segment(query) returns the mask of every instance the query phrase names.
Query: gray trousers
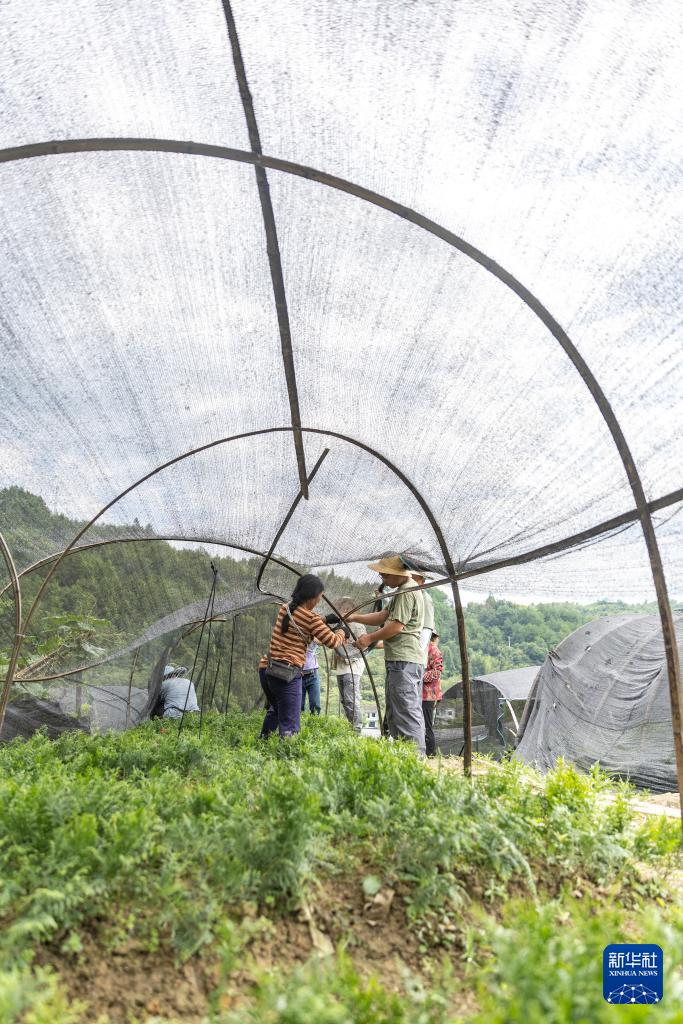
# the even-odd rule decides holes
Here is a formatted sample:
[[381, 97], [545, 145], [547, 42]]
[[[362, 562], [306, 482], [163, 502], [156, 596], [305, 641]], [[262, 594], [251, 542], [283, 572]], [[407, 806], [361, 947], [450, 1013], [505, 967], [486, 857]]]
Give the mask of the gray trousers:
[[342, 708], [347, 719], [358, 732], [362, 726], [361, 703], [361, 692], [360, 677], [348, 673], [337, 675], [337, 680]]
[[422, 680], [424, 672], [424, 665], [415, 663], [402, 661], [392, 661], [386, 660], [385, 715], [390, 736], [409, 740], [415, 743], [420, 753], [425, 755], [425, 730], [422, 709]]

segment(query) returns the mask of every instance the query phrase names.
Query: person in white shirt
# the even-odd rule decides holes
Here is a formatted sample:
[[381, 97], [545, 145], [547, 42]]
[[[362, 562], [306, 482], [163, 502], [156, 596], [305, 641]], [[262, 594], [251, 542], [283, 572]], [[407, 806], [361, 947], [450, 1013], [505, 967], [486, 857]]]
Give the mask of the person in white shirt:
[[[422, 593], [424, 604], [424, 616], [420, 639], [420, 645], [425, 654], [425, 664], [426, 664], [428, 648], [435, 626], [435, 615], [434, 611], [433, 600], [428, 590], [424, 590]], [[427, 578], [422, 571], [413, 571], [412, 574], [413, 579], [418, 586], [424, 586], [427, 581]]]
[[189, 712], [194, 713], [200, 711], [194, 685], [186, 676], [187, 668], [167, 665], [164, 670], [159, 697], [159, 704], [163, 718], [180, 718], [185, 713]]
[[[365, 665], [360, 651], [351, 642], [342, 645], [336, 650], [335, 662], [336, 674], [342, 708], [347, 719], [356, 731], [360, 732], [362, 725], [361, 698], [361, 679]], [[339, 599], [336, 606], [343, 617], [353, 609], [354, 603], [350, 596]], [[365, 625], [355, 624], [348, 627], [354, 640], [367, 632]]]

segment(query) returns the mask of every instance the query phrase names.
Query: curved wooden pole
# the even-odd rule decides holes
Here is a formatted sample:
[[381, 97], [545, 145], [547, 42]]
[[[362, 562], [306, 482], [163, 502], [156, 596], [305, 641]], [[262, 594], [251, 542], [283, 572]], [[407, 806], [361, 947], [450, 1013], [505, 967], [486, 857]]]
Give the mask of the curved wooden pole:
[[[310, 481], [307, 477], [304, 445], [301, 429], [301, 419], [287, 299], [277, 228], [266, 170], [256, 163], [254, 169], [262, 217], [275, 306], [278, 324], [285, 377], [302, 498], [308, 499], [308, 485]], [[232, 54], [236, 80], [245, 118], [251, 149], [255, 156], [262, 152], [258, 125], [241, 49], [237, 28], [229, 0], [223, 0], [223, 7]]]
[[234, 646], [236, 626], [236, 622], [239, 613], [232, 617], [231, 636], [231, 641], [229, 661], [228, 682], [225, 705], [224, 710], [224, 714], [227, 714], [228, 709], [232, 683], [233, 656], [234, 652]]
[[463, 689], [463, 726], [464, 748], [464, 771], [466, 776], [471, 777], [472, 771], [472, 715], [471, 682], [466, 630], [463, 609], [457, 582], [453, 582], [452, 587], [455, 609], [461, 664], [461, 670]]
[[329, 712], [330, 686], [330, 673], [329, 656], [325, 647], [322, 648], [326, 666], [326, 689], [325, 712], [325, 716], [328, 716]]
[[264, 572], [282, 535], [286, 529], [300, 503], [304, 498], [308, 498], [310, 485], [314, 479], [325, 459], [329, 453], [329, 449], [325, 448], [316, 462], [310, 473], [304, 480], [305, 488], [302, 486], [291, 505], [280, 526], [277, 531], [268, 551], [265, 556], [257, 574], [256, 589], [261, 590], [261, 583]]
[[0, 698], [0, 735], [4, 722], [5, 714], [23, 637], [22, 628], [22, 597], [19, 579], [11, 552], [1, 532], [0, 534], [0, 549], [10, 577], [14, 603], [14, 621], [15, 625], [14, 636], [10, 658]]
[[[631, 526], [639, 520], [638, 510], [633, 508], [628, 511], [571, 535], [510, 557], [480, 564], [475, 563], [469, 568], [458, 569], [456, 578], [458, 582], [502, 569], [524, 564], [567, 551], [601, 535]], [[186, 541], [232, 548], [264, 558], [268, 554], [260, 550], [241, 545], [212, 536], [188, 537], [183, 534], [161, 534], [153, 536], [109, 538], [77, 545], [67, 552], [67, 557], [81, 552], [115, 544], [167, 542], [172, 541]], [[647, 503], [651, 514], [683, 501], [683, 487]], [[18, 572], [19, 580], [56, 560], [65, 552], [60, 550], [38, 560]], [[453, 581], [448, 575], [427, 582], [423, 587], [409, 589], [425, 589], [449, 584]], [[268, 558], [283, 567], [293, 571], [293, 567], [285, 560], [278, 558], [271, 552]], [[9, 581], [0, 591], [0, 598], [12, 587]], [[353, 611], [359, 610], [367, 604], [374, 603], [374, 599], [355, 607]]]

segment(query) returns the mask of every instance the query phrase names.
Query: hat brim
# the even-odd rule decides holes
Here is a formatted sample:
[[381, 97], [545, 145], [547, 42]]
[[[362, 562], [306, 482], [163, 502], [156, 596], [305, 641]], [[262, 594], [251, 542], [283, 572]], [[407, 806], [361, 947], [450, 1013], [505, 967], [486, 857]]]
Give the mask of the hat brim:
[[412, 578], [412, 573], [406, 569], [401, 571], [392, 567], [389, 567], [385, 564], [380, 562], [376, 563], [372, 563], [368, 564], [368, 568], [381, 574], [400, 576], [408, 578]]

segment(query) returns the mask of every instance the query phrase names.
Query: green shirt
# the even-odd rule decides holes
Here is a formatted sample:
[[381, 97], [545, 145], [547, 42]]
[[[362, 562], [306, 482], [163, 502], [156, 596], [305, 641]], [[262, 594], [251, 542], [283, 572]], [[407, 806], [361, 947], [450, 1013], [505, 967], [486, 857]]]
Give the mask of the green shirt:
[[404, 661], [419, 664], [424, 664], [423, 653], [420, 644], [420, 632], [423, 624], [424, 612], [424, 603], [422, 591], [403, 593], [404, 590], [415, 585], [412, 580], [407, 580], [392, 597], [388, 606], [387, 622], [394, 620], [403, 623], [404, 629], [394, 637], [384, 640], [385, 661]]
[[435, 621], [435, 617], [433, 601], [429, 591], [421, 591], [424, 601], [424, 615], [423, 628], [428, 628], [434, 633]]

